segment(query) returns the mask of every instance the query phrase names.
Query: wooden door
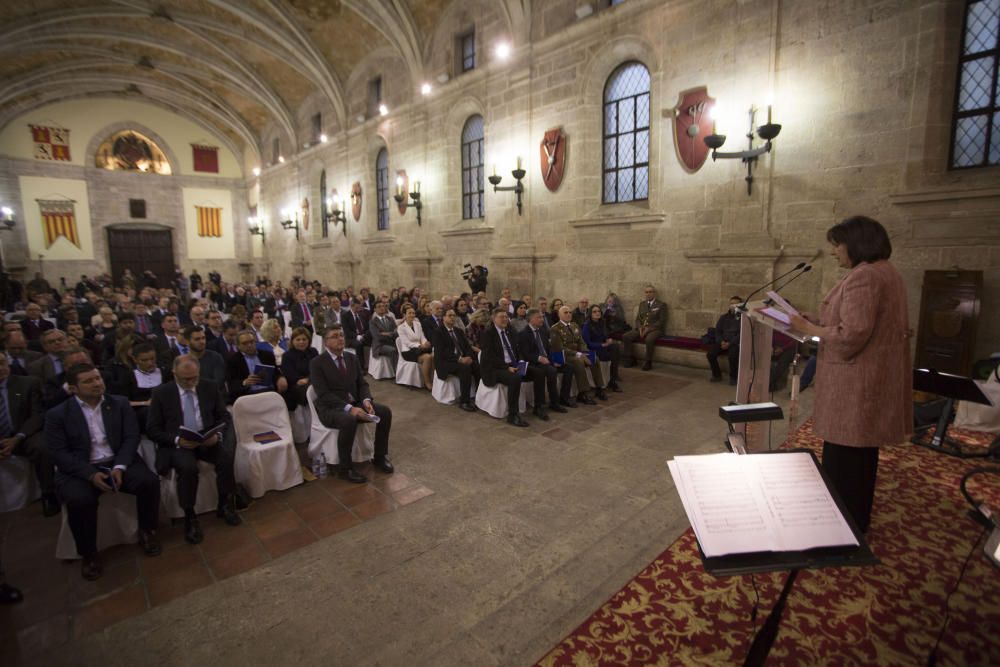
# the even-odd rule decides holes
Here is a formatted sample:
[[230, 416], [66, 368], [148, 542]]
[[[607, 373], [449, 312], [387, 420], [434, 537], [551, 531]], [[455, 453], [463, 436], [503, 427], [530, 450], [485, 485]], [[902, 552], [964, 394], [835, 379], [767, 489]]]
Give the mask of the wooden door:
[[176, 267], [173, 252], [171, 230], [118, 228], [108, 228], [108, 243], [111, 273], [115, 285], [120, 285], [124, 269], [129, 268], [137, 280], [146, 269], [152, 271], [158, 278], [158, 287], [169, 287]]
[[969, 375], [973, 363], [982, 289], [983, 271], [955, 271], [926, 271], [924, 275], [915, 364], [916, 366], [961, 375]]

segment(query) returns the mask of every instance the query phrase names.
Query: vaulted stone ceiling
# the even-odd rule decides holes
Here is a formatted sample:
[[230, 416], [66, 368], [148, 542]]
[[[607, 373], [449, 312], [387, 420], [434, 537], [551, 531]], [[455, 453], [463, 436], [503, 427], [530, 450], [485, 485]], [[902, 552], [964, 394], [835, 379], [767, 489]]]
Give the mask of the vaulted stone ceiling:
[[[137, 96], [205, 123], [252, 155], [260, 156], [261, 133], [272, 124], [295, 146], [296, 111], [311, 94], [320, 95], [338, 127], [346, 127], [346, 81], [369, 52], [390, 48], [405, 65], [414, 91], [425, 76], [426, 49], [438, 19], [451, 2], [487, 2], [480, 0], [22, 0], [0, 3], [0, 128], [21, 113], [53, 101], [90, 96]], [[515, 38], [525, 33], [530, 0], [497, 0]]]

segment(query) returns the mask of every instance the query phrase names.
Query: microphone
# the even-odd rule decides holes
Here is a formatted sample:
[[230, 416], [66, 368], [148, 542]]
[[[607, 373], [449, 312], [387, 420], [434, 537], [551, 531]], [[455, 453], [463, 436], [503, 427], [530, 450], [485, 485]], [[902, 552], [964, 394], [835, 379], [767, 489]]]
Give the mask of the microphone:
[[807, 266], [805, 262], [801, 262], [794, 267], [794, 268], [787, 272], [766, 283], [752, 292], [750, 294], [739, 307], [739, 310], [745, 311], [747, 304], [753, 296], [785, 277]]
[[775, 293], [779, 291], [798, 278], [807, 273], [812, 269], [812, 265], [806, 265], [801, 272], [791, 278], [783, 283], [779, 286], [774, 289]]

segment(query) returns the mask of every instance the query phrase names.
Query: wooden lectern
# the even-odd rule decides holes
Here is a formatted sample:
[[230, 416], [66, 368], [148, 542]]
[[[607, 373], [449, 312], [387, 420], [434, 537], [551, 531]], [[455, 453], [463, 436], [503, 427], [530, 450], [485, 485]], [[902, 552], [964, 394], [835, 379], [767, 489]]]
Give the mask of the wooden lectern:
[[[741, 313], [740, 334], [740, 347], [736, 401], [740, 405], [769, 402], [770, 373], [773, 347], [772, 340], [775, 329], [800, 342], [807, 340], [806, 335], [793, 329], [788, 325], [763, 313], [770, 305], [766, 300], [748, 302]], [[747, 452], [758, 452], [764, 450], [765, 446], [767, 424], [763, 422], [741, 423], [735, 427], [737, 432], [742, 434]]]

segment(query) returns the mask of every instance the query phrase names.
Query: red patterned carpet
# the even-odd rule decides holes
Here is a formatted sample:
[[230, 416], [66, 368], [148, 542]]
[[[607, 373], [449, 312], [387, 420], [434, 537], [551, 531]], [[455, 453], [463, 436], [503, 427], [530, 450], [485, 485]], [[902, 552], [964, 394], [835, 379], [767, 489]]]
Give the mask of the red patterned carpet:
[[[925, 665], [944, 618], [946, 595], [953, 587], [970, 548], [983, 529], [966, 516], [967, 505], [958, 488], [961, 475], [984, 460], [961, 460], [908, 444], [882, 449], [872, 524], [867, 538], [880, 566], [801, 571], [791, 595], [767, 665]], [[689, 528], [679, 539], [539, 661], [538, 665], [741, 665], [756, 628], [750, 619], [754, 596], [749, 576], [716, 578], [706, 573], [699, 560], [694, 535]], [[985, 558], [981, 539], [957, 592], [950, 598], [950, 620], [938, 651], [938, 665], [1000, 665], [1000, 571]], [[761, 601], [756, 624], [760, 626], [776, 600], [785, 574], [756, 575]], [[995, 476], [978, 476], [968, 484], [974, 497], [990, 496], [995, 508], [1000, 502], [1000, 487]], [[810, 448], [819, 453], [822, 445], [807, 422], [782, 446]], [[993, 436], [953, 430], [948, 433], [971, 446], [986, 447]]]

